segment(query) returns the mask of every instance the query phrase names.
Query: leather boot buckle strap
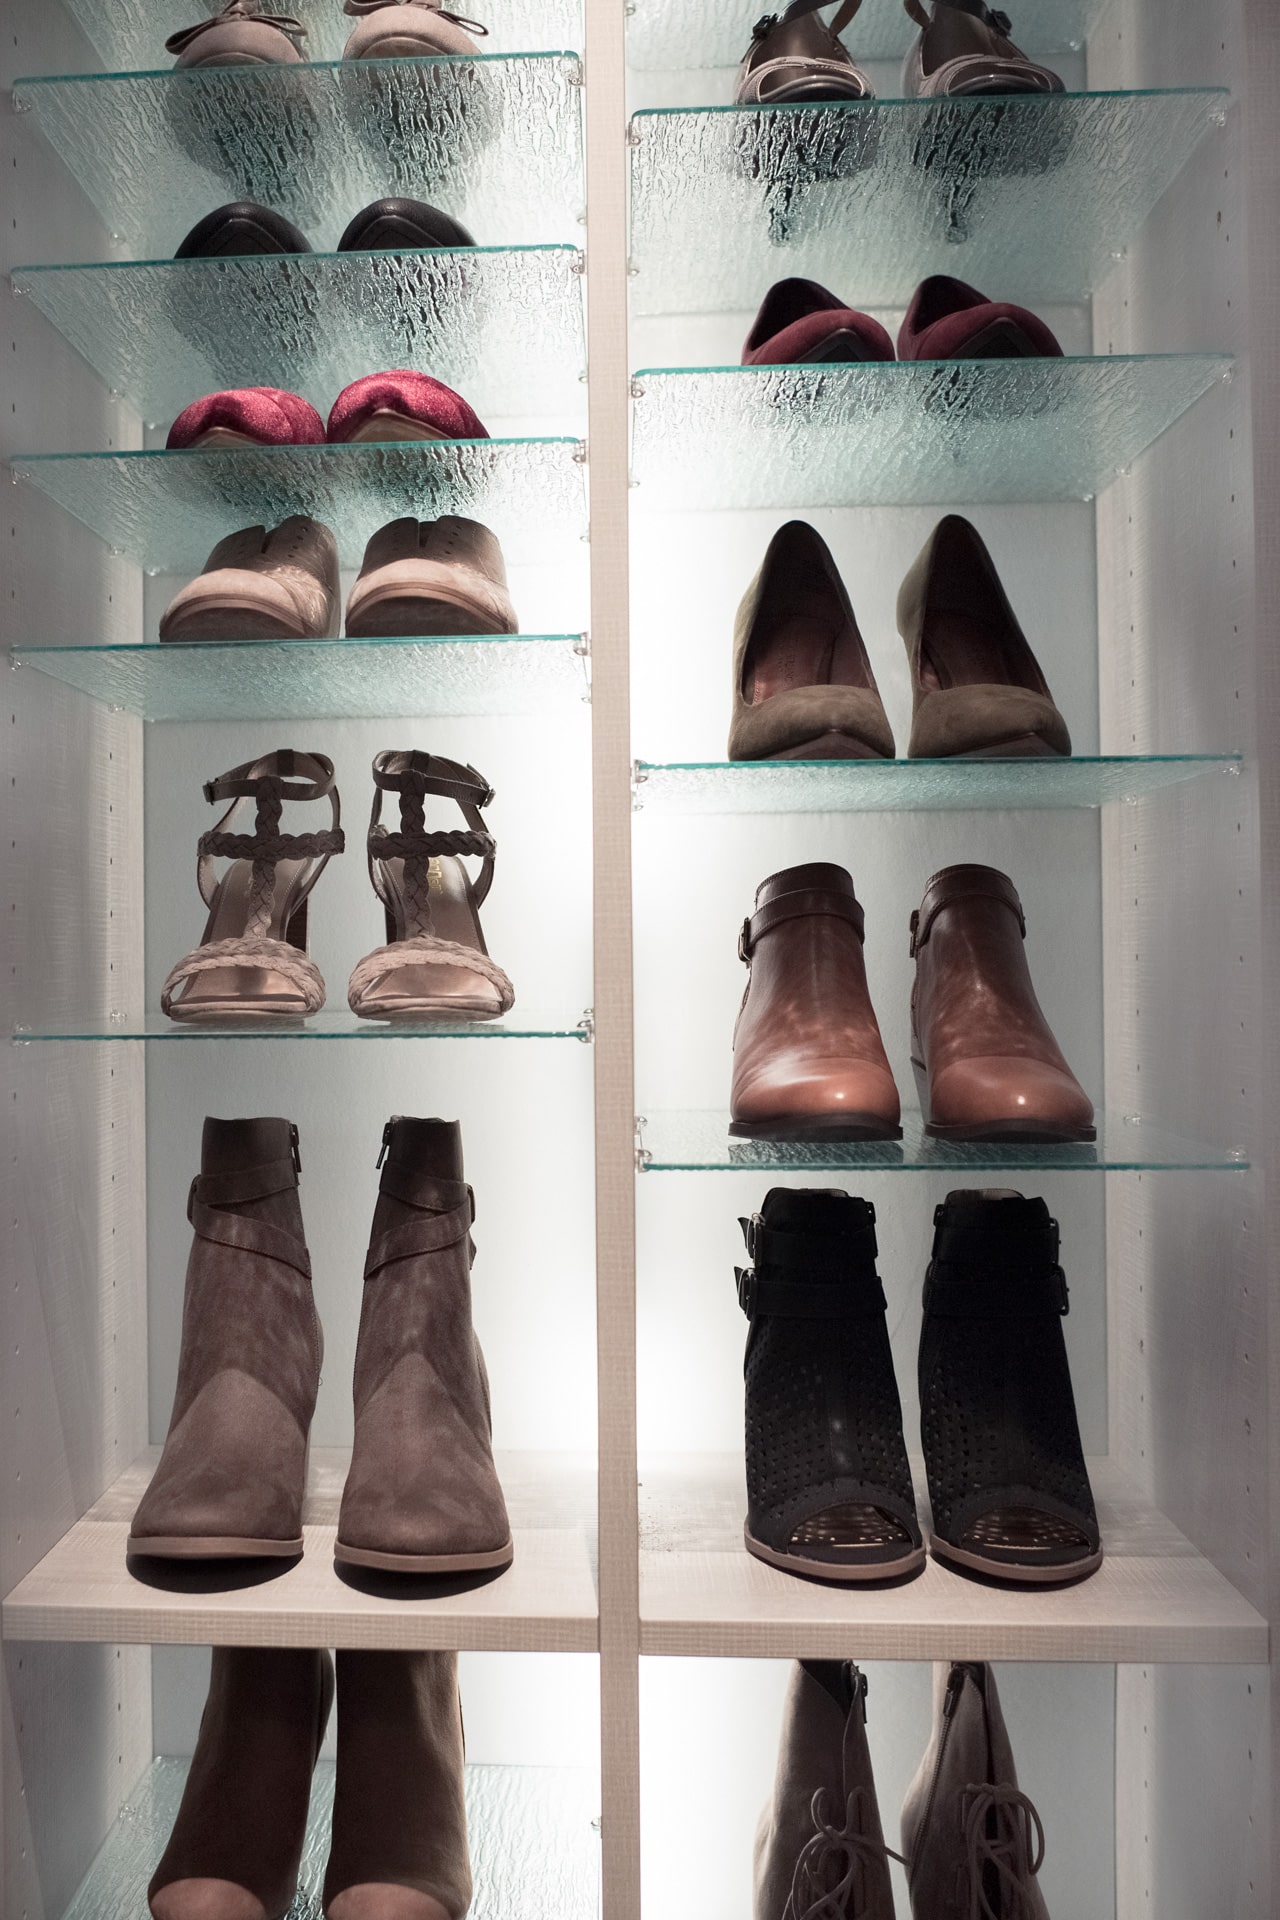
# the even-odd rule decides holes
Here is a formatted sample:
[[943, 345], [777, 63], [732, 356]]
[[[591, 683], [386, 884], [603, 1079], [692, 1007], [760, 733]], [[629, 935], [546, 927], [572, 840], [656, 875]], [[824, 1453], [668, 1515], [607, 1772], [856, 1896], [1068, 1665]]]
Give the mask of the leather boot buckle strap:
[[768, 902], [745, 920], [740, 934], [738, 950], [740, 959], [749, 965], [753, 948], [762, 936], [787, 920], [821, 914], [843, 919], [852, 925], [860, 942], [864, 940], [864, 916], [862, 908], [854, 896], [827, 889], [805, 888], [779, 896]]
[[217, 1174], [201, 1174], [194, 1180], [192, 1191], [201, 1203], [215, 1207], [233, 1205], [268, 1197], [276, 1193], [296, 1188], [298, 1184], [298, 1171], [292, 1156], [253, 1167]]
[[192, 1184], [188, 1204], [188, 1218], [195, 1232], [200, 1238], [241, 1251], [256, 1253], [289, 1266], [309, 1279], [311, 1275], [309, 1255], [305, 1245], [292, 1234], [267, 1222], [212, 1207], [203, 1201], [197, 1190], [200, 1183], [198, 1178]]
[[1024, 1319], [1045, 1317], [1066, 1317], [1069, 1313], [1069, 1289], [1062, 1266], [1027, 1268], [1006, 1267], [978, 1272], [967, 1266], [950, 1270], [945, 1262], [933, 1261], [927, 1271], [923, 1295], [924, 1313], [951, 1319]]
[[849, 1279], [857, 1268], [873, 1268], [878, 1249], [873, 1225], [860, 1223], [846, 1231], [811, 1233], [771, 1228], [759, 1214], [740, 1220], [748, 1255], [755, 1265], [786, 1274], [825, 1275]]
[[877, 1276], [874, 1289], [864, 1285], [851, 1287], [836, 1281], [809, 1284], [762, 1274], [753, 1268], [735, 1270], [739, 1304], [749, 1320], [763, 1314], [779, 1317], [813, 1320], [856, 1320], [878, 1318], [886, 1312], [886, 1300]]
[[415, 1217], [379, 1236], [368, 1248], [363, 1277], [368, 1280], [390, 1263], [442, 1251], [465, 1240], [469, 1234], [472, 1216], [470, 1205], [464, 1205], [446, 1213], [420, 1213]]

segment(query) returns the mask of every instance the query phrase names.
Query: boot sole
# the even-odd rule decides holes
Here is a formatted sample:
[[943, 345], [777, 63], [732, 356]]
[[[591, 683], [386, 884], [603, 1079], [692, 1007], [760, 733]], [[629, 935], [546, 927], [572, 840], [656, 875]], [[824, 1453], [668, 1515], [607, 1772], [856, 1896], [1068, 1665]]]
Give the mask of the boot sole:
[[500, 1570], [510, 1566], [514, 1556], [514, 1544], [510, 1539], [503, 1547], [490, 1551], [457, 1554], [421, 1555], [387, 1553], [345, 1546], [340, 1542], [335, 1542], [334, 1557], [336, 1563], [373, 1570], [410, 1574], [448, 1574]]
[[1071, 1129], [1033, 1118], [960, 1125], [946, 1125], [932, 1121], [928, 1074], [922, 1063], [913, 1058], [912, 1063], [926, 1136], [940, 1140], [981, 1144], [997, 1144], [1011, 1140], [1044, 1145], [1097, 1142], [1096, 1126]]
[[759, 1560], [785, 1572], [805, 1575], [843, 1584], [856, 1584], [897, 1579], [918, 1573], [926, 1564], [927, 1552], [923, 1546], [911, 1549], [910, 1553], [895, 1561], [861, 1562], [855, 1563], [808, 1559], [799, 1555], [779, 1553], [757, 1541], [744, 1527], [744, 1541], [747, 1551]]
[[949, 1564], [1005, 1582], [1032, 1586], [1073, 1584], [1090, 1576], [1100, 1568], [1105, 1557], [1102, 1549], [1080, 1560], [1054, 1565], [1033, 1565], [990, 1560], [969, 1550], [956, 1547], [934, 1536], [931, 1541], [931, 1553], [940, 1563]]
[[794, 1116], [772, 1120], [730, 1122], [729, 1134], [736, 1138], [786, 1142], [845, 1142], [902, 1140], [902, 1126], [890, 1127], [882, 1118], [869, 1114], [852, 1114], [839, 1117], [798, 1118]]
[[300, 1536], [291, 1542], [242, 1536], [161, 1536], [137, 1538], [130, 1535], [125, 1552], [131, 1556], [186, 1560], [277, 1558], [295, 1558], [303, 1554], [305, 1540]]

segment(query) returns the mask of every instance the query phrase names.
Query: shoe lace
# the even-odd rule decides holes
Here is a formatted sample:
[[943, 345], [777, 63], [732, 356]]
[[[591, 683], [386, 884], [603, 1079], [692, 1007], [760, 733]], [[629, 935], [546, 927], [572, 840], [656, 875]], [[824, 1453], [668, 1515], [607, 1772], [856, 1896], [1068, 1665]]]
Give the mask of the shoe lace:
[[[862, 1831], [866, 1798], [865, 1789], [855, 1788], [847, 1797], [844, 1828], [837, 1828], [830, 1819], [830, 1795], [822, 1788], [813, 1795], [811, 1810], [815, 1830], [798, 1855], [784, 1920], [858, 1920], [869, 1913], [866, 1874], [867, 1865], [903, 1857]], [[833, 1875], [838, 1875], [835, 1886], [827, 1886]]]
[[[969, 1920], [1036, 1920], [1031, 1883], [1043, 1861], [1045, 1848], [1043, 1824], [1033, 1803], [1016, 1788], [1009, 1786], [985, 1784], [967, 1786], [962, 1794], [966, 1863], [969, 1884]], [[987, 1892], [988, 1868], [994, 1871], [999, 1904], [992, 1904]]]

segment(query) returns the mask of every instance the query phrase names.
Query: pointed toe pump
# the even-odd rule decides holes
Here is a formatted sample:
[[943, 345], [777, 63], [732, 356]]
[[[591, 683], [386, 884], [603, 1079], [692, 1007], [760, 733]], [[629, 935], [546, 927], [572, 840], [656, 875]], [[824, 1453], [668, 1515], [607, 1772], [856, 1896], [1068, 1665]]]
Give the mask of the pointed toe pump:
[[397, 1116], [384, 1129], [380, 1181], [366, 1264], [354, 1376], [355, 1427], [352, 1461], [341, 1504], [334, 1560], [348, 1566], [417, 1575], [491, 1571], [509, 1566], [514, 1550], [505, 1503], [493, 1461], [488, 1377], [471, 1318], [474, 1198], [464, 1179], [461, 1134], [456, 1122]]
[[1059, 1261], [1059, 1230], [1043, 1200], [1004, 1190], [952, 1192], [936, 1211], [932, 1257], [925, 1280], [919, 1371], [922, 1441], [929, 1486], [935, 1557], [969, 1571], [1031, 1586], [1076, 1581], [1097, 1571], [1104, 1555], [1081, 1441], [1062, 1323], [1069, 1309], [1067, 1283]]
[[[492, 884], [496, 846], [480, 811], [494, 799], [493, 791], [474, 769], [421, 751], [380, 752], [373, 764], [375, 794], [368, 843], [369, 876], [386, 913], [387, 943], [362, 958], [350, 977], [348, 998], [352, 1011], [363, 1018], [395, 1020], [451, 1016], [467, 1019], [495, 1018], [512, 1008], [516, 996], [510, 979], [488, 954], [478, 914]], [[427, 795], [453, 799], [463, 813], [467, 830], [426, 831], [423, 806]], [[400, 794], [400, 829], [392, 834], [380, 823], [382, 797], [389, 791]], [[463, 863], [465, 856], [478, 856], [484, 863], [474, 885]]]
[[1005, 592], [989, 552], [974, 526], [958, 515], [948, 515], [938, 525], [902, 584], [897, 603], [898, 626], [907, 650], [912, 683], [913, 712], [909, 758], [1013, 758], [1067, 756], [1072, 752], [1069, 731]]
[[781, 14], [765, 14], [753, 29], [752, 43], [740, 67], [735, 92], [735, 104], [759, 106], [793, 103], [846, 102], [873, 98], [873, 90], [867, 74], [857, 66], [838, 36], [860, 10], [861, 0], [843, 0], [829, 25], [820, 17], [829, 0], [792, 0]]
[[944, 869], [929, 881], [920, 908], [911, 918], [911, 952], [916, 968], [911, 1005], [912, 1059], [927, 1134], [957, 1141], [1085, 1142], [1096, 1139], [1093, 1105], [1066, 1062], [1036, 997], [1025, 952], [1025, 918], [1018, 894], [1009, 877], [989, 867], [966, 865]]
[[987, 5], [985, 0], [904, 0], [905, 11], [921, 31], [903, 66], [903, 91], [906, 98], [1064, 92], [1064, 82], [1055, 72], [1029, 58], [1011, 41], [1012, 23], [1008, 15]]
[[1028, 309], [992, 300], [960, 280], [938, 274], [923, 281], [912, 298], [898, 335], [897, 354], [901, 361], [1062, 357], [1062, 348], [1049, 327]]
[[791, 278], [776, 283], [765, 297], [743, 349], [742, 364], [752, 366], [821, 363], [891, 362], [894, 358], [894, 345], [887, 331], [870, 316], [848, 308], [835, 295], [811, 280]]
[[287, 1558], [300, 1554], [308, 1443], [323, 1355], [323, 1338], [312, 1295], [310, 1265], [297, 1193], [300, 1164], [297, 1129], [281, 1117], [204, 1122], [200, 1173], [191, 1187], [187, 1210], [194, 1234], [186, 1275], [179, 1368], [170, 1424], [159, 1464], [133, 1519], [127, 1550], [130, 1554], [168, 1559]]
[[748, 1509], [744, 1540], [749, 1553], [784, 1571], [846, 1583], [903, 1577], [919, 1571], [926, 1559], [918, 1523], [887, 1326], [885, 1298], [876, 1268], [875, 1212], [867, 1202], [838, 1191], [774, 1189], [766, 1197], [762, 1212], [742, 1225], [752, 1266], [737, 1273], [739, 1300], [751, 1323], [745, 1359], [746, 1459]]
[[[282, 749], [219, 776], [204, 788], [208, 803], [232, 802], [215, 828], [198, 841], [197, 885], [210, 913], [201, 944], [172, 967], [161, 989], [161, 1011], [176, 1021], [296, 1021], [317, 1012], [325, 1003], [324, 979], [306, 951], [309, 897], [331, 856], [345, 849], [333, 765], [325, 756]], [[331, 828], [304, 834], [282, 834], [279, 827], [284, 802], [330, 801]], [[231, 863], [220, 878], [215, 878], [215, 862], [224, 856]], [[253, 832], [231, 830], [248, 822], [251, 802], [254, 816]]]
[[893, 1855], [884, 1842], [866, 1730], [867, 1677], [850, 1661], [806, 1660], [794, 1663], [786, 1695], [773, 1794], [761, 1816], [755, 1843], [753, 1920], [895, 1920], [888, 1862]]
[[774, 534], [759, 572], [740, 604], [736, 622], [733, 667], [733, 710], [728, 747], [729, 760], [894, 758], [894, 740], [848, 595], [827, 544], [809, 524], [793, 520]]

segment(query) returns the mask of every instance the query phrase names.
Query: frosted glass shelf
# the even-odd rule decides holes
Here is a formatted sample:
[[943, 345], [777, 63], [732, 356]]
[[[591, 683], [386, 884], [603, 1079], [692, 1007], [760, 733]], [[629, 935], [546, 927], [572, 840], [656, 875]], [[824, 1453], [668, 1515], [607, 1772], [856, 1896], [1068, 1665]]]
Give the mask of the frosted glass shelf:
[[496, 1020], [426, 1020], [382, 1021], [366, 1020], [332, 1006], [298, 1024], [255, 1022], [216, 1024], [171, 1021], [157, 1006], [139, 1015], [93, 1016], [78, 1022], [65, 1021], [14, 1026], [14, 1044], [55, 1042], [198, 1041], [393, 1041], [399, 1039], [485, 1040], [540, 1039], [591, 1041], [592, 1031], [591, 1013], [515, 1008]]
[[488, 426], [496, 415], [576, 415], [583, 409], [585, 356], [580, 252], [572, 246], [300, 255], [18, 268], [10, 275], [15, 291], [28, 296], [111, 387], [132, 401], [148, 423], [167, 425], [194, 397], [224, 388], [267, 384], [303, 394], [324, 414], [357, 372], [403, 367], [426, 369], [465, 395]]
[[410, 513], [426, 520], [449, 512], [477, 518], [497, 534], [507, 560], [546, 561], [548, 549], [586, 534], [585, 457], [581, 441], [560, 439], [453, 441], [335, 446], [38, 455], [15, 458], [10, 465], [15, 478], [30, 481], [107, 542], [151, 572], [198, 572], [218, 538], [248, 524], [276, 525], [292, 514], [310, 514], [332, 527], [344, 567], [359, 568], [369, 536], [390, 520]]
[[306, 65], [211, 68], [19, 80], [14, 89], [15, 108], [30, 113], [99, 211], [124, 252], [134, 258], [170, 258], [189, 229], [215, 206], [249, 196], [299, 224], [313, 247], [332, 247], [353, 215], [377, 197], [408, 194], [443, 206], [486, 245], [579, 240], [583, 204], [580, 63], [575, 55], [556, 53], [517, 57], [493, 55]]
[[786, 1143], [730, 1138], [725, 1110], [653, 1110], [637, 1122], [637, 1164], [641, 1172], [710, 1171], [805, 1172], [818, 1170], [913, 1171], [970, 1173], [976, 1171], [1100, 1171], [1247, 1170], [1250, 1161], [1243, 1148], [1225, 1149], [1182, 1138], [1142, 1119], [1116, 1115], [1099, 1116], [1096, 1143], [991, 1145], [945, 1142], [925, 1137], [919, 1111], [904, 1111], [901, 1142], [828, 1143]]
[[794, 275], [816, 278], [859, 307], [904, 307], [921, 277], [948, 271], [1002, 298], [1029, 302], [1078, 300], [1097, 285], [1213, 124], [1223, 121], [1228, 96], [1223, 89], [744, 108], [664, 109], [636, 113], [632, 123], [632, 300], [637, 313], [754, 311], [772, 281]]
[[[657, 1455], [641, 1461], [641, 1652], [654, 1655], [847, 1658], [855, 1646], [860, 1658], [895, 1660], [960, 1659], [1258, 1664], [1268, 1659], [1268, 1623], [1116, 1465], [1107, 1457], [1089, 1461], [1105, 1555], [1100, 1571], [1078, 1585], [1030, 1591], [963, 1577], [930, 1559], [920, 1577], [881, 1587], [840, 1588], [768, 1567], [746, 1552], [741, 1541], [747, 1493], [740, 1454]], [[914, 1466], [918, 1509], [927, 1532], [929, 1508], [921, 1461]]]
[[491, 640], [468, 638], [235, 642], [107, 646], [31, 646], [13, 650], [12, 664], [30, 667], [74, 687], [109, 706], [152, 720], [239, 720], [279, 718], [361, 718], [533, 714], [563, 709], [590, 698], [585, 636], [524, 636]]
[[598, 1643], [595, 1538], [597, 1491], [594, 1459], [572, 1453], [499, 1451], [494, 1457], [511, 1518], [516, 1553], [510, 1568], [499, 1576], [472, 1580], [339, 1578], [332, 1557], [340, 1504], [351, 1456], [348, 1448], [311, 1449], [304, 1512], [304, 1552], [297, 1561], [275, 1562], [260, 1579], [244, 1579], [244, 1567], [148, 1565], [125, 1557], [131, 1521], [161, 1453], [152, 1446], [139, 1456], [3, 1600], [3, 1634], [10, 1640], [123, 1644], [442, 1648], [488, 1651], [594, 1651]]
[[[596, 1920], [600, 1896], [599, 1787], [592, 1769], [470, 1765], [465, 1776], [467, 1822], [474, 1891], [468, 1920]], [[65, 1913], [64, 1920], [132, 1920], [147, 1914], [147, 1886], [168, 1841], [187, 1775], [187, 1761], [157, 1758], [124, 1802], [93, 1865]], [[320, 1920], [321, 1897], [328, 1855], [336, 1770], [335, 1762], [322, 1759], [315, 1767], [299, 1888], [286, 1920]]]
[[[165, 38], [202, 17], [198, 0], [109, 0], [63, 0], [67, 8], [99, 52], [105, 66], [114, 71], [147, 69], [162, 61]], [[582, 0], [486, 0], [482, 11], [489, 33], [482, 43], [485, 52], [507, 54], [549, 48], [581, 48], [583, 37]], [[287, 10], [307, 28], [306, 53], [311, 60], [339, 60], [354, 21], [343, 13], [341, 0], [292, 0]]]
[[[701, 0], [693, 7], [684, 0], [635, 0], [628, 23], [627, 49], [630, 66], [640, 70], [666, 70], [738, 66], [750, 40], [750, 21], [739, 0]], [[1014, 31], [1018, 44], [1031, 53], [1049, 53], [1080, 48], [1097, 18], [1104, 12], [1109, 0], [1025, 0], [1016, 10]], [[842, 38], [857, 61], [901, 59], [918, 33], [907, 17], [899, 0], [867, 0]], [[87, 10], [92, 0], [76, 0], [77, 9]]]
[[650, 493], [663, 509], [917, 504], [979, 501], [1049, 501], [1091, 498], [1126, 468], [1232, 367], [1229, 356], [1200, 354], [991, 361], [894, 363], [831, 367], [664, 369], [641, 371], [633, 380], [632, 472], [643, 505]]
[[1237, 777], [1242, 764], [1239, 756], [1078, 757], [1067, 759], [839, 761], [663, 764], [636, 762], [633, 778], [633, 809], [662, 814], [703, 815], [991, 809], [1094, 808], [1111, 801], [1130, 800], [1206, 775]]

